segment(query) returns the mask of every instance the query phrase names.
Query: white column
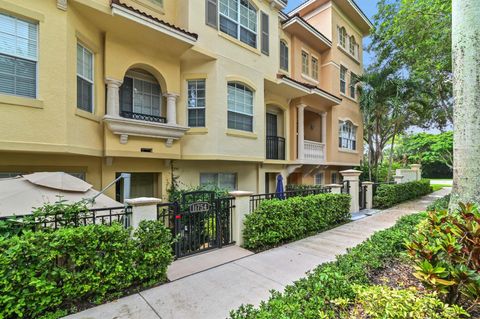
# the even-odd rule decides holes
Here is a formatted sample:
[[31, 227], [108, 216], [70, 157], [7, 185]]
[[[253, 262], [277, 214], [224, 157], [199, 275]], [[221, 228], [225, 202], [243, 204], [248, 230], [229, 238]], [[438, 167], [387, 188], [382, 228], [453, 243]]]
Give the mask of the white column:
[[179, 95], [174, 93], [167, 93], [163, 95], [166, 97], [167, 101], [167, 124], [177, 125], [176, 112], [176, 100]]
[[302, 104], [297, 106], [297, 126], [298, 130], [297, 135], [297, 146], [298, 152], [297, 156], [298, 160], [304, 160], [304, 110], [306, 106]]
[[356, 212], [360, 210], [359, 203], [359, 177], [361, 173], [362, 172], [357, 170], [351, 169], [348, 170], [340, 171], [343, 177], [344, 182], [345, 181], [349, 181], [350, 190], [349, 195], [350, 193], [351, 199], [350, 212]]
[[146, 220], [157, 221], [157, 204], [161, 203], [161, 199], [145, 197], [140, 198], [128, 199], [124, 202], [132, 207], [132, 216], [130, 225], [135, 229], [137, 228], [142, 220]]
[[235, 197], [235, 206], [234, 213], [232, 219], [233, 225], [233, 239], [237, 246], [242, 246], [244, 242], [243, 237], [244, 221], [246, 213], [247, 215], [250, 211], [250, 196], [254, 193], [246, 191], [234, 191], [229, 193], [231, 196]]
[[118, 117], [120, 113], [120, 112], [119, 89], [122, 84], [122, 81], [110, 78], [106, 78], [105, 83], [106, 81], [107, 89], [107, 99], [106, 112], [109, 116]]
[[342, 186], [341, 184], [329, 184], [324, 186], [332, 188], [331, 189], [331, 193], [334, 194], [341, 194], [341, 190]]
[[367, 186], [366, 191], [366, 209], [371, 209], [373, 206], [373, 182], [363, 182], [362, 185], [366, 185]]
[[327, 161], [327, 114], [328, 113], [324, 112], [322, 114], [321, 112], [322, 124], [322, 134], [321, 139], [323, 146], [323, 151], [324, 161]]
[[393, 177], [396, 184], [401, 184], [403, 181], [404, 176], [402, 175], [397, 175], [393, 176]]

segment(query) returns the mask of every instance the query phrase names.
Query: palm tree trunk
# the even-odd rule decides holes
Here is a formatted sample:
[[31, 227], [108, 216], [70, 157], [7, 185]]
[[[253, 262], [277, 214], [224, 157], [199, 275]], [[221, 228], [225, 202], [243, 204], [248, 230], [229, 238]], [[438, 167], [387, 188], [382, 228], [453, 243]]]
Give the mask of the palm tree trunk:
[[393, 135], [392, 140], [389, 157], [389, 165], [388, 169], [387, 178], [386, 182], [389, 182], [391, 177], [392, 164], [393, 160], [393, 153], [395, 141], [395, 139], [397, 132], [397, 125], [395, 124], [394, 132]]
[[459, 201], [480, 203], [480, 71], [480, 0], [452, 0], [452, 49], [453, 69], [454, 111], [454, 167], [453, 171], [454, 179], [453, 190], [450, 205], [450, 209], [454, 208]]

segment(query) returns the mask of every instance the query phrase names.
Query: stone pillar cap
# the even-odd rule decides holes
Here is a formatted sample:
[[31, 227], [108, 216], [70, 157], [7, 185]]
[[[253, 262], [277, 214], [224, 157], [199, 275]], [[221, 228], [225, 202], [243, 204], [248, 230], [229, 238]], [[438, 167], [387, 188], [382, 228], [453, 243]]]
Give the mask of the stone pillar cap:
[[141, 197], [139, 198], [135, 198], [127, 199], [126, 198], [125, 203], [132, 206], [142, 206], [155, 205], [161, 203], [162, 201], [161, 199], [150, 197]]
[[229, 196], [230, 195], [234, 197], [242, 197], [249, 196], [253, 195], [253, 192], [247, 191], [233, 191], [229, 192]]
[[324, 186], [327, 186], [325, 187], [339, 188], [343, 186], [344, 185], [338, 184], [328, 184]]
[[362, 171], [357, 170], [353, 169], [350, 169], [341, 171], [339, 172], [343, 175], [358, 175], [362, 173]]
[[368, 185], [372, 185], [375, 183], [370, 181], [369, 181], [366, 181], [362, 182], [362, 184]]

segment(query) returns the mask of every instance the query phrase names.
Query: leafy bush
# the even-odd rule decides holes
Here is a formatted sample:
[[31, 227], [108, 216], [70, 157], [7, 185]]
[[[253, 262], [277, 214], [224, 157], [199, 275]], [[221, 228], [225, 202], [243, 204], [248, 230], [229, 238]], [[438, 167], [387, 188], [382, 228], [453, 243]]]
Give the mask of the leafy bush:
[[396, 225], [386, 230], [376, 233], [367, 240], [354, 248], [348, 250], [347, 254], [338, 257], [336, 261], [320, 265], [306, 277], [286, 287], [283, 293], [273, 291], [268, 302], [262, 302], [258, 308], [251, 305], [244, 305], [230, 314], [232, 319], [252, 319], [256, 318], [269, 319], [285, 318], [298, 319], [339, 318], [344, 308], [340, 300], [353, 300], [355, 296], [354, 285], [363, 285], [370, 284], [367, 275], [370, 271], [381, 268], [394, 259], [399, 258], [404, 250], [404, 238], [408, 237], [414, 230], [419, 221], [425, 218], [425, 214], [417, 214], [400, 218]]
[[287, 241], [305, 237], [310, 234], [321, 231], [338, 224], [348, 221], [349, 218], [350, 196], [342, 194], [320, 194], [301, 197], [294, 197], [283, 200], [275, 199], [262, 201], [257, 209], [246, 216], [244, 224], [245, 227], [243, 233], [245, 247], [250, 249], [259, 250], [265, 249]]
[[414, 275], [421, 280], [423, 284], [445, 296], [445, 300], [449, 303], [457, 303], [461, 295], [471, 300], [480, 300], [480, 213], [477, 206], [470, 204], [460, 204], [460, 209], [450, 213], [446, 210], [429, 212], [428, 217], [418, 228], [411, 239], [407, 244], [408, 252], [416, 264], [416, 271]]
[[427, 207], [427, 211], [433, 211], [444, 210], [448, 209], [449, 204], [450, 200], [450, 194], [447, 195], [441, 198], [437, 199], [433, 202]]
[[381, 184], [378, 188], [375, 196], [374, 197], [374, 207], [385, 208], [391, 207], [398, 203], [417, 198], [424, 195], [431, 193], [432, 191], [429, 180], [419, 180], [421, 181], [416, 181], [399, 184]]
[[353, 311], [354, 318], [384, 319], [382, 318], [399, 319], [433, 318], [440, 319], [452, 319], [463, 318], [469, 314], [466, 311], [456, 305], [450, 306], [439, 300], [435, 294], [420, 294], [415, 288], [405, 289], [394, 289], [383, 286], [366, 286], [368, 287], [355, 286], [354, 291], [356, 295], [355, 303], [357, 306]]
[[316, 185], [298, 184], [287, 184], [286, 187], [286, 191], [299, 191], [313, 189], [322, 189], [326, 186], [322, 185]]
[[173, 259], [171, 249], [172, 238], [169, 231], [159, 222], [143, 221], [131, 238], [131, 231], [116, 223], [111, 226], [99, 225], [92, 225], [74, 228], [63, 228], [56, 231], [26, 231], [21, 235], [0, 238], [0, 318], [37, 318], [48, 315], [54, 318], [65, 314], [65, 310], [56, 312], [57, 309], [70, 309], [80, 302], [90, 302], [97, 303], [120, 296], [128, 287], [166, 280], [166, 269]]

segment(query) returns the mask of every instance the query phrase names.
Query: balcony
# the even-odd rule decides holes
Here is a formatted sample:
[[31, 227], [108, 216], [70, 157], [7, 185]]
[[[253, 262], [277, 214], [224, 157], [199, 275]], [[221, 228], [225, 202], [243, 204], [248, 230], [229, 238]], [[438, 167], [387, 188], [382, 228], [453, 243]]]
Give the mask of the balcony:
[[305, 139], [303, 143], [304, 147], [304, 159], [306, 163], [321, 163], [325, 162], [325, 144], [318, 142], [306, 140]]
[[167, 123], [167, 118], [163, 117], [145, 114], [121, 110], [120, 112], [120, 116], [124, 118], [151, 122], [160, 123]]
[[276, 136], [267, 136], [266, 139], [266, 159], [281, 160], [285, 160], [285, 138]]

